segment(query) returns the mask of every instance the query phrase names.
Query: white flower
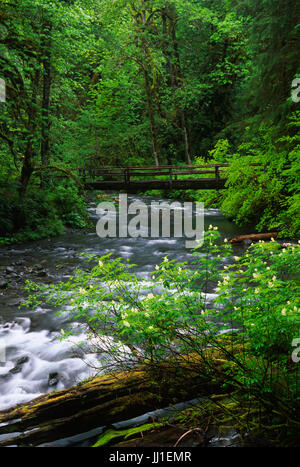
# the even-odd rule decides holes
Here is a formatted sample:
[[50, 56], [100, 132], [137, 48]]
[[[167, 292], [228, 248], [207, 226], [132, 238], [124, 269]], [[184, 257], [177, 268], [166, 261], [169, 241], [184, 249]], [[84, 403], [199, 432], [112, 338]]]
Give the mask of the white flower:
[[152, 276], [152, 279], [155, 280], [157, 278], [154, 276]]
[[85, 289], [80, 287], [79, 289], [79, 293], [82, 294], [86, 294], [87, 292]]
[[129, 327], [130, 327], [130, 326], [129, 322], [124, 320], [123, 322], [124, 326]]
[[154, 298], [154, 295], [151, 293], [147, 295], [147, 298], [151, 299]]
[[235, 261], [239, 261], [240, 257], [236, 256], [234, 256]]
[[268, 283], [269, 288], [273, 288], [274, 286], [275, 285], [271, 282]]
[[163, 258], [164, 262], [168, 262], [168, 257], [166, 256]]
[[282, 315], [285, 316], [286, 316], [286, 308], [283, 308], [281, 312]]
[[224, 240], [224, 243], [228, 243], [228, 239], [226, 237]]
[[145, 317], [149, 318], [150, 317], [149, 313], [145, 313]]
[[253, 273], [253, 278], [256, 279], [260, 276], [259, 275], [258, 273]]
[[103, 262], [102, 261], [98, 261], [100, 262], [98, 263], [100, 267], [103, 267]]
[[178, 272], [181, 272], [182, 270], [182, 268], [180, 266], [178, 269]]
[[154, 330], [154, 327], [153, 326], [149, 326], [148, 329], [152, 331]]
[[265, 268], [268, 270], [270, 270], [270, 267]]
[[218, 292], [221, 290], [220, 287], [218, 287], [215, 289], [217, 293]]
[[159, 266], [157, 264], [155, 267], [156, 270], [159, 270]]
[[275, 275], [272, 277], [272, 281], [276, 281], [277, 277]]
[[274, 242], [275, 242], [275, 241], [273, 237], [271, 237], [271, 241]]
[[212, 229], [216, 231], [218, 230], [218, 227], [216, 226]]
[[297, 311], [297, 307], [295, 305], [294, 307], [294, 311]]
[[257, 294], [261, 291], [260, 290], [259, 288], [255, 288], [255, 292], [254, 290], [255, 294]]
[[210, 231], [211, 229], [212, 231], [213, 227], [210, 223], [209, 228]]
[[228, 275], [224, 277], [223, 282], [224, 285], [228, 285], [228, 281], [230, 280], [230, 276]]

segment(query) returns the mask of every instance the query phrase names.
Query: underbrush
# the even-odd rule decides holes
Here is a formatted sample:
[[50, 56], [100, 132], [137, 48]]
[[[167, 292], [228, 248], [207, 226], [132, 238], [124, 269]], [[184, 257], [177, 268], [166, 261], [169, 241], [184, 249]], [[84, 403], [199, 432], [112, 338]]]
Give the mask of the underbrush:
[[16, 189], [5, 188], [0, 190], [0, 244], [10, 244], [30, 240], [35, 240], [54, 236], [62, 233], [66, 227], [77, 228], [84, 228], [87, 223], [87, 217], [85, 203], [76, 186], [70, 182], [62, 182], [58, 184], [54, 182], [50, 182], [46, 187], [30, 186], [24, 199], [20, 200]]
[[[43, 286], [28, 282], [29, 297], [26, 306], [38, 306], [45, 300], [64, 312], [66, 304], [70, 305], [70, 316], [72, 320], [86, 323], [88, 344], [99, 357], [99, 371], [130, 371], [137, 366], [144, 369], [156, 384], [158, 393], [162, 382], [160, 367], [174, 361], [177, 369], [182, 365], [184, 369], [176, 373], [176, 378], [186, 379], [195, 372], [207, 381], [221, 380], [222, 391], [235, 395], [238, 402], [228, 416], [233, 414], [239, 404], [244, 410], [236, 413], [240, 430], [249, 427], [256, 435], [261, 430], [274, 436], [290, 432], [292, 439], [299, 427], [297, 416], [300, 408], [299, 389], [299, 328], [300, 324], [299, 305], [299, 244], [284, 248], [274, 240], [268, 243], [261, 242], [251, 246], [243, 256], [233, 256], [233, 250], [226, 238], [222, 243], [217, 227], [211, 226], [205, 234], [205, 244], [194, 251], [194, 260], [189, 263], [177, 263], [166, 256], [152, 273], [153, 285], [142, 280], [130, 271], [134, 266], [119, 259], [114, 259], [109, 255], [100, 258], [85, 255], [92, 264], [90, 271], [79, 271], [65, 283]], [[215, 297], [211, 303], [208, 285], [214, 284]], [[245, 424], [244, 419], [247, 413], [255, 417]], [[73, 334], [71, 329], [63, 332], [65, 338]], [[157, 283], [162, 288], [157, 294]]]

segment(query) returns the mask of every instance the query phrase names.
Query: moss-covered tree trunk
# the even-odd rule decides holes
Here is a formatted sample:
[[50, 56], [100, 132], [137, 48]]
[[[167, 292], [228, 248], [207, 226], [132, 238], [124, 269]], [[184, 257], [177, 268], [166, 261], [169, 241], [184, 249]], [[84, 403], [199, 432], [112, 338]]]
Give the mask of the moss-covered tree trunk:
[[206, 378], [197, 371], [185, 371], [184, 364], [171, 366], [165, 365], [158, 368], [151, 376], [142, 370], [138, 370], [127, 373], [119, 373], [113, 376], [104, 376], [96, 378], [72, 388], [47, 394], [32, 401], [4, 411], [0, 412], [0, 435], [9, 435], [0, 442], [0, 446], [16, 445], [21, 446], [35, 446], [74, 435], [86, 432], [95, 428], [107, 425], [141, 415], [148, 411], [158, 409], [174, 403], [209, 394], [216, 390], [218, 384]]

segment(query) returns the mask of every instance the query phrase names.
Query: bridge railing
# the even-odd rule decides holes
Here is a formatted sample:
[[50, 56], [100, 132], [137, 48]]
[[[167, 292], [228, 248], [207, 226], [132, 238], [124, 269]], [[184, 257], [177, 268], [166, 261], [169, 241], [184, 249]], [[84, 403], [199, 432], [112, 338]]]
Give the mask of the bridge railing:
[[[117, 180], [122, 181], [125, 185], [129, 185], [133, 178], [141, 178], [158, 177], [166, 176], [171, 184], [173, 181], [178, 180], [178, 176], [199, 175], [212, 175], [211, 179], [218, 181], [221, 179], [224, 172], [230, 165], [229, 163], [220, 164], [188, 165], [168, 166], [170, 165], [160, 166], [147, 166], [113, 167], [115, 166], [98, 168], [94, 167], [87, 167], [79, 170], [79, 174], [85, 182], [96, 181], [100, 179], [110, 181]], [[250, 166], [259, 166], [262, 164], [253, 164]]]

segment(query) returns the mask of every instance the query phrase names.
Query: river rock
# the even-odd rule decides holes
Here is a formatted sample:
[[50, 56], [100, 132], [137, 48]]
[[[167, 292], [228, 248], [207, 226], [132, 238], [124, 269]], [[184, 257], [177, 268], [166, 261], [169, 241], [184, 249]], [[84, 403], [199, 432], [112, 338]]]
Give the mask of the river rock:
[[36, 272], [37, 276], [40, 277], [46, 277], [48, 275], [46, 271], [44, 270], [40, 270]]
[[10, 274], [14, 273], [14, 268], [13, 268], [9, 266], [6, 268], [6, 274]]
[[16, 363], [18, 364], [16, 365], [23, 365], [23, 364], [28, 362], [29, 361], [29, 357], [28, 356], [24, 356], [20, 358], [19, 358]]
[[48, 384], [50, 387], [55, 386], [58, 384], [59, 380], [59, 376], [57, 372], [53, 372], [55, 373], [50, 373], [49, 376], [48, 380]]
[[18, 306], [22, 303], [22, 299], [20, 298], [15, 298], [8, 300], [7, 303], [8, 306]]
[[8, 284], [8, 282], [4, 280], [0, 280], [0, 289], [3, 289], [7, 288]]
[[10, 374], [16, 374], [21, 372], [22, 370], [22, 366], [29, 361], [29, 357], [27, 356], [26, 356], [19, 358], [16, 362], [16, 366], [9, 371]]

